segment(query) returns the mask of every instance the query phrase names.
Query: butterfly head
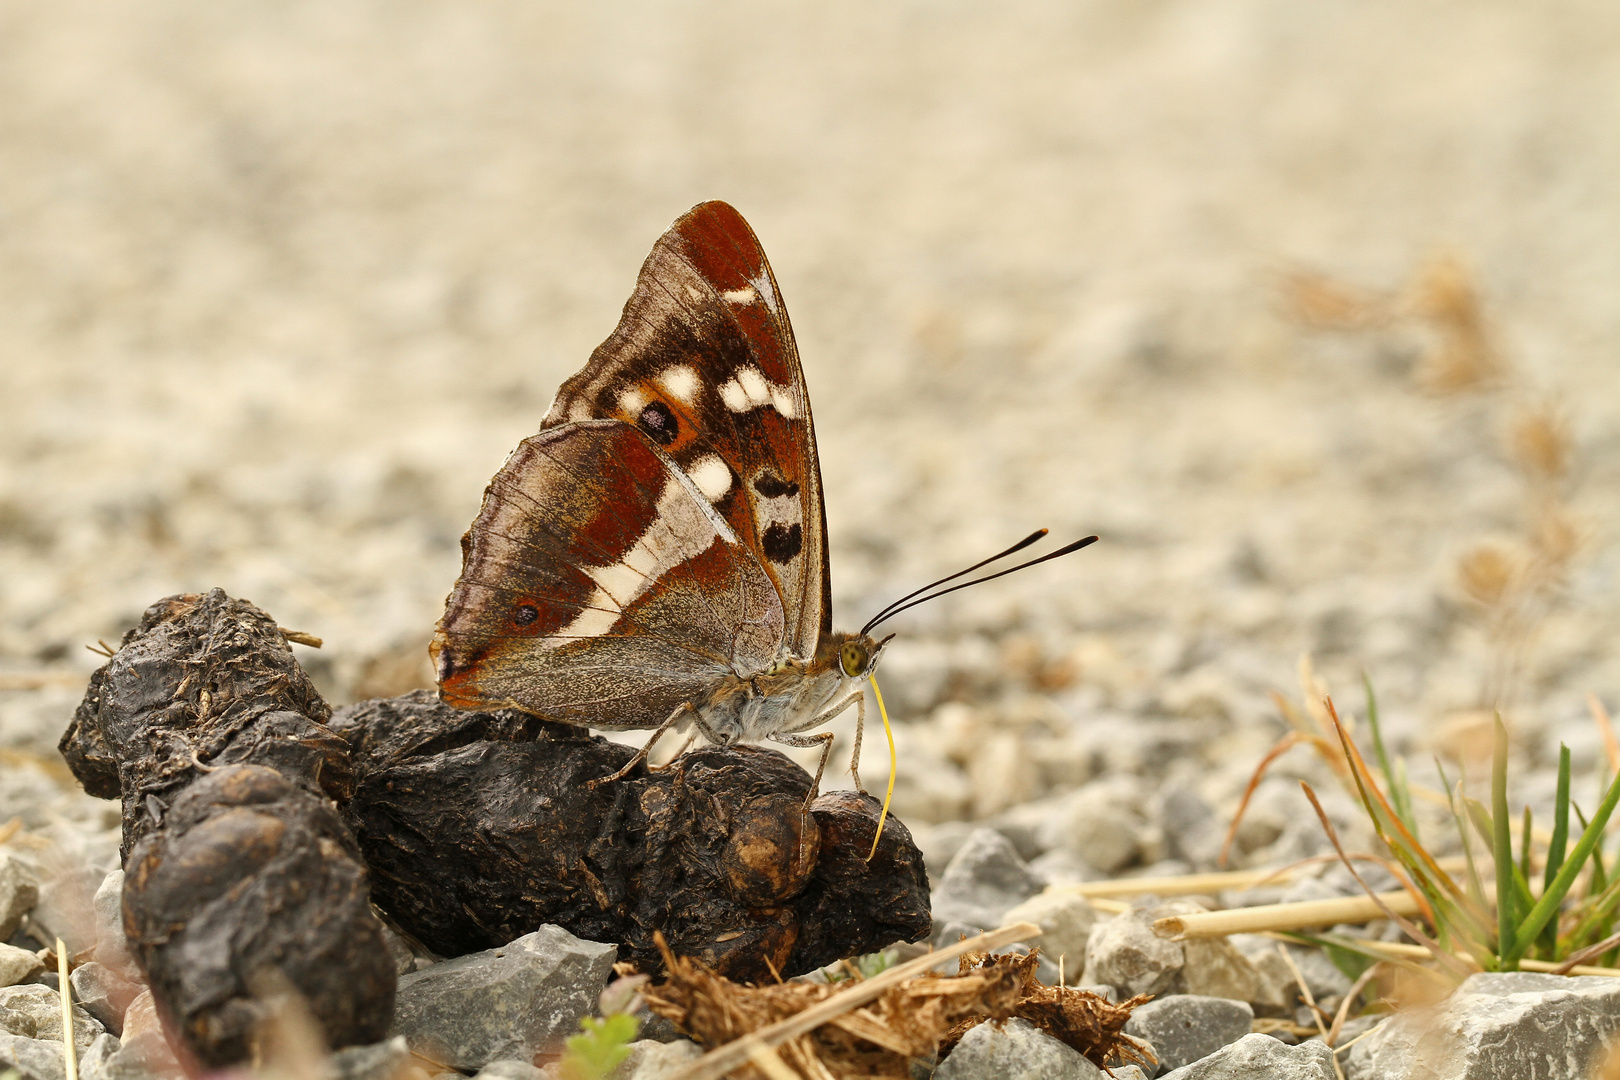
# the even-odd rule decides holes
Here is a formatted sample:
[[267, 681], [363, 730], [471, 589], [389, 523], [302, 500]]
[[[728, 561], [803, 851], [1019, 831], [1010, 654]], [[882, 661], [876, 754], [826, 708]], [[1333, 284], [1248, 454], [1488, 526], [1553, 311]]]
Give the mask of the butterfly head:
[[875, 668], [884, 648], [893, 635], [878, 638], [862, 633], [833, 632], [823, 634], [818, 648], [815, 666], [821, 670], [835, 672], [844, 682], [855, 682], [869, 677]]

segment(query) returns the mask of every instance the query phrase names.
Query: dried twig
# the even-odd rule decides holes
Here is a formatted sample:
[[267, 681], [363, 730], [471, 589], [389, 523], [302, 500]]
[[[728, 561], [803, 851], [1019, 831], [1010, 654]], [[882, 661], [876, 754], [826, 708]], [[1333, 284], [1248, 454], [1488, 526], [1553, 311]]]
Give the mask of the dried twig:
[[986, 951], [1037, 936], [1042, 930], [1032, 923], [1021, 923], [978, 935], [888, 970], [838, 993], [817, 1005], [714, 1049], [674, 1076], [670, 1080], [717, 1080], [733, 1069], [753, 1059], [756, 1047], [771, 1048], [805, 1033], [876, 999], [885, 991], [946, 961], [972, 951]]
[[1178, 939], [1219, 937], [1235, 933], [1296, 930], [1346, 923], [1363, 923], [1395, 913], [1397, 917], [1416, 915], [1421, 910], [1416, 900], [1406, 891], [1379, 894], [1274, 904], [1212, 912], [1173, 915], [1156, 920], [1152, 927], [1158, 936]]
[[61, 937], [55, 937], [62, 1016], [62, 1026], [66, 1080], [78, 1080], [78, 1069], [73, 1028], [72, 986], [70, 981], [68, 949]]

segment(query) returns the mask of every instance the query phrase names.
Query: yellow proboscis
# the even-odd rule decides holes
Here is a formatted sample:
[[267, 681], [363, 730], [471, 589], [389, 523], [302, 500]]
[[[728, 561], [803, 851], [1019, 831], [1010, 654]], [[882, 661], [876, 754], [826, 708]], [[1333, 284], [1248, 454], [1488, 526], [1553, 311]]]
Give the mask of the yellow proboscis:
[[887, 739], [890, 758], [889, 779], [880, 819], [874, 838], [872, 848], [867, 857], [868, 862], [874, 856], [882, 834], [894, 788], [896, 776], [896, 756], [894, 740], [890, 723], [880, 690], [874, 674], [868, 677], [872, 687]]

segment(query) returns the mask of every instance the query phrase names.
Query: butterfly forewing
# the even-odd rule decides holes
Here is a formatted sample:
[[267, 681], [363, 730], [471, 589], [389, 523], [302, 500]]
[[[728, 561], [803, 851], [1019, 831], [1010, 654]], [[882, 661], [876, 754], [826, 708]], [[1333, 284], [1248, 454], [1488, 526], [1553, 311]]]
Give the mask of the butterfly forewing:
[[711, 201], [689, 211], [660, 239], [645, 264], [618, 326], [582, 371], [563, 385], [542, 427], [547, 429], [590, 419], [615, 419], [633, 425], [683, 471], [770, 578], [784, 611], [783, 646], [801, 659], [813, 655], [820, 634], [831, 627], [820, 476], [810, 408], [789, 320], [773, 275], [759, 243], [742, 217], [725, 203]]
[[775, 589], [724, 519], [642, 431], [619, 421], [590, 421], [545, 431], [522, 442], [490, 484], [479, 516], [464, 541], [464, 568], [432, 647], [444, 701], [471, 708], [514, 705], [560, 720], [601, 728], [657, 727], [681, 703], [693, 701], [735, 667], [757, 670], [769, 664], [783, 638], [783, 612]]

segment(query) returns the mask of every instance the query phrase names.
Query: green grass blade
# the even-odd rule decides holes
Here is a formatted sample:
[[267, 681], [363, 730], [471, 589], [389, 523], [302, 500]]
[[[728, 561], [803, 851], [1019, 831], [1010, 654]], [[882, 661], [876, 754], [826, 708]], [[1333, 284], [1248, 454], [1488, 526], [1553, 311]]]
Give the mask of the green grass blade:
[[1531, 871], [1532, 819], [1532, 812], [1528, 803], [1524, 808], [1521, 833], [1521, 846], [1519, 868], [1520, 877], [1528, 882]]
[[[1549, 846], [1543, 878], [1543, 891], [1550, 887], [1558, 871], [1562, 866], [1567, 849], [1569, 821], [1571, 756], [1567, 745], [1561, 744], [1558, 777], [1555, 798], [1553, 834]], [[1549, 958], [1557, 952], [1557, 920], [1551, 920], [1543, 932], [1539, 943]]]
[[1513, 876], [1514, 867], [1507, 801], [1507, 778], [1508, 734], [1498, 713], [1494, 727], [1495, 734], [1492, 767], [1491, 843], [1495, 864], [1498, 942], [1497, 949], [1498, 970], [1515, 970], [1511, 955], [1515, 942], [1515, 894]]
[[1396, 814], [1413, 836], [1418, 837], [1418, 826], [1412, 807], [1409, 789], [1407, 785], [1402, 762], [1397, 761], [1393, 769], [1382, 735], [1376, 698], [1369, 676], [1363, 675], [1368, 722], [1373, 741], [1375, 754]]
[[1530, 942], [1536, 938], [1548, 921], [1555, 916], [1564, 897], [1573, 884], [1581, 868], [1601, 841], [1604, 830], [1620, 799], [1620, 775], [1617, 775], [1592, 819], [1581, 835], [1564, 863], [1537, 903], [1520, 924], [1513, 940], [1514, 956], [1521, 955]]
[[[1595, 895], [1604, 891], [1608, 885], [1607, 870], [1603, 861], [1603, 852], [1601, 843], [1593, 848], [1591, 857], [1593, 864], [1593, 873], [1587, 889], [1587, 895]], [[1577, 803], [1571, 801], [1571, 808], [1578, 820], [1583, 832], [1589, 827], [1588, 820]]]

